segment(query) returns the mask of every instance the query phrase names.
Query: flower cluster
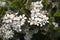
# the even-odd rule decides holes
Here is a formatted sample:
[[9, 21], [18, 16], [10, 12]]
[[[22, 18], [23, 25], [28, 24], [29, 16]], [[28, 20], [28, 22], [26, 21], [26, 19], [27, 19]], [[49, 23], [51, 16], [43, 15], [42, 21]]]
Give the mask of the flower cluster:
[[[49, 23], [48, 19], [50, 19], [46, 16], [47, 12], [47, 11], [44, 10], [43, 12], [42, 7], [43, 9], [42, 1], [38, 1], [36, 2], [32, 2], [31, 5], [31, 17], [29, 18], [25, 16], [25, 14], [17, 16], [18, 12], [15, 13], [15, 12], [8, 10], [10, 11], [7, 11], [3, 18], [2, 22], [3, 24], [0, 28], [0, 36], [2, 36], [4, 38], [8, 39], [12, 37], [13, 37], [14, 33], [14, 31], [19, 32], [23, 31], [22, 30], [21, 28], [25, 23], [27, 21], [29, 23], [31, 24], [29, 25], [35, 25], [39, 26], [40, 24], [41, 27], [47, 23]], [[29, 20], [25, 20], [28, 18]], [[28, 35], [30, 36], [31, 35], [27, 34]], [[27, 38], [28, 38], [28, 37], [27, 36]]]
[[11, 13], [13, 14], [6, 12], [5, 16], [3, 18], [3, 22], [2, 20], [3, 24], [0, 28], [0, 35], [4, 37], [2, 38], [8, 38], [6, 39], [13, 37], [14, 34], [12, 30], [15, 30], [17, 32], [21, 32], [22, 31], [21, 26], [23, 26], [27, 18], [26, 16], [25, 18], [25, 14], [17, 16], [18, 12], [16, 13]]
[[13, 37], [14, 34], [10, 27], [10, 24], [6, 24], [2, 25], [2, 27], [0, 29], [0, 36], [4, 38], [4, 39], [8, 39]]
[[30, 25], [35, 25], [40, 26], [38, 25], [42, 26], [46, 24], [47, 23], [49, 23], [48, 19], [50, 19], [46, 16], [47, 12], [48, 11], [42, 11], [43, 5], [42, 6], [42, 1], [38, 1], [36, 2], [32, 2], [31, 6], [32, 5], [31, 15], [31, 19], [30, 17], [28, 23], [29, 21]]
[[10, 24], [12, 26], [13, 30], [14, 30], [18, 31], [16, 32], [21, 31], [21, 26], [24, 25], [25, 19], [27, 19], [25, 16], [25, 14], [17, 16], [15, 15], [19, 13], [14, 13], [16, 14], [6, 14], [3, 19], [3, 23], [8, 24]]

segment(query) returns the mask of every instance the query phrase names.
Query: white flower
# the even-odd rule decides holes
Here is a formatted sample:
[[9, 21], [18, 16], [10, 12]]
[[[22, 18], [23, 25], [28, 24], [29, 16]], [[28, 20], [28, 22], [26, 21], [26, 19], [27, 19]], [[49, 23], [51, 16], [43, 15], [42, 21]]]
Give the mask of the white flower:
[[21, 28], [21, 26], [23, 26], [27, 18], [27, 16], [26, 18], [24, 13], [23, 15], [22, 15], [15, 17], [14, 17], [12, 25], [13, 29], [14, 30], [18, 32], [22, 31]]
[[21, 32], [22, 30], [20, 25], [18, 24], [11, 26], [14, 28], [12, 29], [18, 32]]
[[42, 9], [43, 8], [42, 1], [38, 1], [36, 2], [32, 2], [32, 4], [31, 2], [32, 8]]
[[13, 37], [14, 33], [12, 30], [15, 30], [17, 32], [21, 32], [22, 31], [21, 26], [23, 26], [27, 18], [26, 16], [25, 18], [25, 14], [17, 16], [18, 12], [15, 14], [12, 12], [7, 11], [4, 17], [3, 16], [3, 21], [1, 22], [5, 23], [0, 27], [0, 36], [2, 36], [4, 38], [8, 39], [12, 37]]
[[19, 21], [20, 20], [19, 17], [15, 17], [14, 16], [13, 21]]
[[19, 18], [20, 19], [23, 17], [20, 15]]
[[[46, 17], [46, 15], [40, 14], [39, 15], [36, 15], [36, 14], [34, 16], [31, 16], [31, 18], [28, 19], [30, 20], [30, 25], [38, 25], [39, 24], [42, 26], [42, 25], [45, 25], [45, 23], [48, 23], [48, 20], [50, 18]], [[41, 25], [41, 24], [43, 24]], [[40, 16], [39, 15], [40, 15]]]
[[10, 24], [6, 24], [2, 25], [2, 27], [0, 29], [0, 36], [7, 39], [13, 37], [14, 34], [12, 30], [11, 29]]
[[12, 19], [16, 16], [14, 14], [10, 14], [10, 18]]
[[47, 12], [48, 11], [42, 11], [41, 9], [43, 8], [42, 1], [38, 1], [36, 2], [32, 2], [31, 6], [32, 4], [31, 16], [29, 19], [28, 23], [30, 23], [30, 25], [35, 25], [40, 26], [38, 25], [42, 26], [46, 24], [47, 23], [49, 23], [48, 19], [50, 19], [46, 16]]
[[13, 34], [12, 30], [7, 30], [5, 33], [5, 35], [3, 37], [7, 39], [13, 37], [14, 33]]
[[6, 23], [12, 23], [12, 19], [16, 16], [13, 14], [6, 14], [3, 18], [3, 22]]

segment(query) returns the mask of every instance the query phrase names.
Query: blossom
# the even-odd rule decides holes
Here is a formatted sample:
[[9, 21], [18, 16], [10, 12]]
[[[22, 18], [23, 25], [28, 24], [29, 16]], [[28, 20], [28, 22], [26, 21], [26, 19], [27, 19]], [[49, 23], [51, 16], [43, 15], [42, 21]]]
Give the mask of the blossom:
[[7, 30], [9, 31], [6, 31], [4, 36], [3, 37], [7, 39], [13, 37], [14, 33], [13, 34], [12, 30]]
[[43, 8], [42, 1], [38, 1], [36, 2], [32, 2], [31, 5], [33, 9], [35, 8], [38, 9], [36, 8], [41, 9]]
[[13, 30], [15, 30], [17, 32], [21, 32], [22, 31], [21, 26], [23, 26], [27, 18], [26, 16], [25, 18], [25, 14], [17, 16], [18, 12], [16, 14], [12, 12], [7, 11], [3, 18], [2, 24], [3, 22], [3, 24], [0, 28], [0, 36], [2, 36], [4, 38], [8, 39], [12, 37], [13, 37], [14, 33]]
[[12, 29], [16, 31], [21, 31], [21, 26], [23, 26], [27, 18], [26, 16], [25, 18], [25, 14], [17, 16], [15, 16], [19, 13], [13, 14], [9, 13], [11, 14], [6, 14], [3, 18], [3, 23], [12, 24], [10, 25], [14, 28]]
[[27, 17], [26, 18], [24, 13], [23, 15], [18, 16], [20, 17], [15, 17], [13, 20], [12, 26], [14, 30], [18, 31], [17, 32], [21, 31], [21, 26], [24, 25], [25, 21], [26, 21]]
[[50, 19], [46, 16], [47, 12], [48, 11], [43, 11], [42, 8], [43, 8], [42, 1], [38, 1], [36, 2], [32, 2], [31, 6], [32, 4], [31, 16], [31, 18], [30, 16], [28, 23], [29, 21], [30, 25], [35, 25], [40, 26], [38, 25], [42, 26], [46, 24], [47, 23], [49, 23], [48, 19]]
[[5, 39], [6, 38], [7, 39], [12, 38], [14, 34], [10, 27], [10, 24], [6, 24], [2, 25], [2, 27], [0, 29], [0, 36], [4, 38]]
[[6, 14], [3, 18], [3, 22], [6, 23], [12, 23], [12, 19], [16, 16], [13, 14]]

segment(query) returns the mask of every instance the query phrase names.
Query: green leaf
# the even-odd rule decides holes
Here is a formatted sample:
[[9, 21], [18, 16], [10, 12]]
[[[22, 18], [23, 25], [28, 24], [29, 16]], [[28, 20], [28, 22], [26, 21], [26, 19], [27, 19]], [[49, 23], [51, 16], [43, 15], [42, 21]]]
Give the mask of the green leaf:
[[54, 17], [50, 17], [49, 20], [50, 23], [54, 22]]
[[58, 28], [57, 26], [55, 30], [60, 30], [60, 26]]
[[24, 5], [26, 2], [26, 0], [14, 0], [12, 1], [7, 1], [9, 6], [12, 8], [19, 9], [23, 8], [21, 7], [26, 7]]
[[28, 17], [30, 17], [30, 11], [28, 9], [22, 8], [19, 10]]
[[56, 17], [60, 17], [60, 10], [57, 10], [55, 14], [53, 15]]
[[54, 35], [56, 39], [57, 38], [60, 37], [60, 30], [54, 33], [56, 34]]
[[25, 6], [28, 10], [29, 9], [31, 4], [32, 0], [27, 0]]
[[49, 26], [48, 32], [50, 32], [54, 30], [54, 26], [55, 25], [51, 24]]
[[5, 14], [6, 7], [0, 7], [0, 27], [2, 24], [2, 18]]

